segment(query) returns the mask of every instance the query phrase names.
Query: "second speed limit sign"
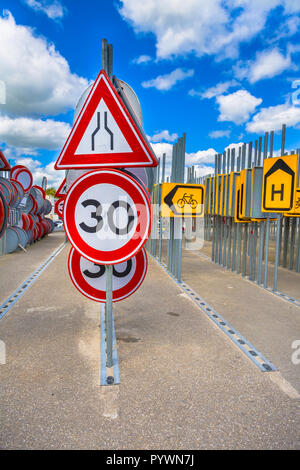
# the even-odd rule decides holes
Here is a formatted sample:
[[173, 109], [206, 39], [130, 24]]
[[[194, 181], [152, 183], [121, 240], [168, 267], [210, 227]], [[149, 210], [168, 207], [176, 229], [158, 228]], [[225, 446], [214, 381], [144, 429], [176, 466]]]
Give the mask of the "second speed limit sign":
[[69, 189], [64, 203], [63, 214], [64, 226], [69, 240], [75, 249], [85, 258], [96, 263], [105, 265], [121, 263], [133, 257], [144, 245], [148, 237], [151, 227], [151, 210], [150, 199], [146, 189], [141, 186], [133, 177], [118, 170], [110, 169], [101, 169], [89, 172], [78, 178]]
[[[99, 302], [106, 303], [106, 266], [97, 264], [84, 258], [73, 248], [71, 248], [68, 263], [68, 267], [71, 280], [77, 289], [84, 295], [90, 299]], [[145, 249], [143, 247], [134, 257], [122, 263], [113, 266], [112, 281], [112, 301], [115, 302], [125, 299], [136, 291], [142, 283], [145, 277], [147, 270], [147, 257]]]

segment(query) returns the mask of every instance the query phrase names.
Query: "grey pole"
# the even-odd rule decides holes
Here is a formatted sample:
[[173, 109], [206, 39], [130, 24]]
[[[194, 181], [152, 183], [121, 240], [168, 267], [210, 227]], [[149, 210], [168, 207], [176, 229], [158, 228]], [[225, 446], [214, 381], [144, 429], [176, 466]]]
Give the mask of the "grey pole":
[[258, 146], [258, 142], [259, 141], [255, 140], [255, 146], [254, 161], [254, 166], [257, 166], [257, 160]]
[[274, 131], [271, 131], [270, 138], [270, 157], [273, 157], [273, 151], [274, 135]]
[[268, 264], [269, 246], [269, 239], [270, 223], [270, 219], [271, 218], [267, 217], [266, 224], [265, 244], [265, 257], [264, 276], [264, 287], [267, 288], [268, 286]]
[[107, 73], [108, 71], [108, 63], [107, 46], [107, 41], [106, 39], [102, 39], [101, 41], [102, 59], [102, 69], [104, 69]]
[[252, 164], [252, 145], [253, 145], [251, 141], [248, 146], [248, 155], [247, 168], [251, 168]]
[[[180, 218], [178, 223], [179, 227], [178, 253], [177, 275], [177, 279], [181, 282], [181, 277], [182, 255], [182, 248], [183, 226], [183, 220], [184, 219]], [[180, 150], [181, 148], [180, 164], [181, 164], [180, 168], [179, 181], [184, 184], [184, 180], [185, 174], [184, 175], [185, 165], [185, 153], [186, 137], [186, 133], [184, 133], [182, 139], [181, 138], [181, 143]]]
[[292, 270], [293, 268], [294, 249], [295, 245], [295, 238], [296, 232], [295, 234], [296, 226], [296, 220], [293, 216], [293, 218], [291, 218], [291, 234], [290, 241], [289, 260], [289, 270]]
[[[113, 265], [106, 265], [106, 302], [105, 307], [106, 341], [106, 359], [107, 367], [113, 367], [112, 350], [112, 293], [113, 283], [112, 279], [113, 271]], [[102, 39], [101, 43], [102, 55], [102, 67], [107, 73], [112, 75], [112, 44], [109, 48], [110, 52], [108, 52], [108, 47], [106, 39]]]
[[247, 252], [248, 234], [248, 224], [244, 224], [244, 230], [243, 249], [243, 256], [242, 271], [242, 275], [243, 277], [246, 276], [247, 264]]
[[113, 77], [113, 48], [112, 44], [108, 44], [107, 47], [107, 62], [108, 66], [107, 71], [108, 69], [108, 75], [111, 81]]
[[264, 150], [263, 157], [264, 159], [267, 158], [268, 142], [268, 132], [265, 133], [264, 142]]
[[106, 304], [105, 312], [106, 322], [105, 320], [106, 326], [106, 347], [107, 367], [113, 367], [112, 350], [112, 277], [113, 265], [106, 265]]
[[283, 156], [285, 152], [285, 140], [286, 128], [286, 124], [283, 124], [282, 127], [282, 131], [281, 148], [281, 155]]
[[159, 187], [159, 202], [158, 200], [159, 206], [159, 252], [159, 260], [161, 263], [162, 249], [162, 223], [163, 219], [160, 214], [161, 214], [161, 193], [162, 191], [161, 184], [164, 183], [165, 175], [165, 169], [166, 155], [164, 152], [163, 156], [162, 165], [162, 172], [161, 183]]
[[283, 258], [282, 265], [283, 267], [287, 267], [287, 258], [288, 248], [289, 236], [290, 218], [288, 217], [284, 217], [284, 222], [283, 241]]
[[258, 263], [257, 280], [257, 284], [260, 285], [261, 283], [262, 267], [263, 251], [264, 245], [265, 225], [263, 221], [260, 223], [259, 238], [259, 250]]
[[277, 290], [278, 274], [278, 270], [280, 254], [280, 232], [281, 218], [282, 218], [281, 214], [280, 214], [277, 219], [277, 224], [276, 239], [275, 258], [274, 272], [273, 285], [273, 290], [275, 291]]
[[258, 152], [257, 165], [260, 166], [261, 166], [261, 157], [262, 141], [262, 137], [259, 137], [259, 145]]
[[297, 242], [296, 259], [296, 272], [299, 272], [300, 270], [300, 221], [298, 217], [297, 220], [297, 231], [298, 233], [297, 238]]

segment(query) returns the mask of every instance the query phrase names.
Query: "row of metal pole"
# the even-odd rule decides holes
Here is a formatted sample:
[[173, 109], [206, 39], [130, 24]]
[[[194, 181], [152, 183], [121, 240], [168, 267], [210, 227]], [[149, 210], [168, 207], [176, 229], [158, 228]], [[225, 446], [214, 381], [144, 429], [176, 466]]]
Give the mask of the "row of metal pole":
[[[163, 219], [160, 214], [161, 188], [161, 184], [165, 182], [166, 164], [166, 155], [164, 154], [161, 161], [159, 158], [159, 166], [155, 169], [154, 186], [152, 193], [152, 200], [154, 207], [152, 230], [150, 240], [148, 247], [152, 255], [157, 257], [161, 262], [163, 247], [163, 230], [166, 229], [167, 247], [166, 262], [168, 271], [175, 276], [177, 280], [181, 281], [182, 245], [183, 219], [180, 217], [171, 217], [167, 219]], [[173, 146], [172, 150], [171, 171], [170, 178], [167, 178], [167, 182], [181, 183], [185, 183], [185, 151], [186, 135], [184, 134]]]
[[[235, 223], [233, 218], [216, 215], [212, 216], [206, 215], [206, 223], [205, 240], [212, 240], [212, 260], [221, 265], [244, 276], [248, 275], [251, 280], [268, 287], [268, 273], [270, 232], [276, 241], [275, 246], [273, 289], [277, 291], [278, 279], [278, 267], [281, 265], [291, 270], [295, 267], [296, 272], [299, 272], [300, 264], [300, 225], [299, 218], [291, 217], [284, 217], [279, 214], [274, 216], [277, 220], [271, 220], [269, 216], [259, 222]], [[262, 160], [262, 136], [256, 141], [253, 153], [252, 142], [248, 146], [248, 156], [246, 144], [239, 148], [237, 158], [235, 158], [235, 148], [229, 149], [222, 154], [215, 157], [215, 175], [225, 173], [236, 170], [238, 172], [243, 169], [263, 165], [263, 160], [273, 156], [273, 146], [274, 132], [270, 132], [269, 153], [268, 150], [269, 134], [265, 133]], [[285, 125], [282, 126], [281, 155], [285, 155]], [[300, 153], [297, 149], [298, 156]]]
[[[274, 252], [274, 260], [273, 289], [277, 291], [278, 281], [278, 267], [282, 266], [300, 273], [300, 219], [296, 217], [285, 217], [279, 214], [257, 221], [252, 221], [245, 223], [235, 223], [233, 217], [208, 214], [205, 206], [204, 225], [204, 240], [212, 242], [211, 251], [211, 257], [213, 261], [254, 281], [267, 287], [269, 283], [270, 247], [270, 240], [275, 241]], [[215, 155], [215, 176], [219, 174], [228, 174], [233, 171], [240, 171], [246, 168], [251, 168], [263, 165], [264, 158], [273, 157], [274, 141], [274, 133], [273, 131], [260, 138], [253, 144], [243, 144], [239, 149], [229, 148], [222, 154]], [[182, 219], [171, 218], [167, 220], [168, 224], [167, 266], [169, 271], [179, 280], [181, 279]], [[159, 204], [161, 200], [161, 190], [160, 183], [165, 181], [165, 154], [162, 161], [163, 177], [160, 178], [160, 168], [157, 169], [155, 181], [156, 185], [153, 194], [153, 200], [155, 207], [153, 230], [150, 249], [152, 254], [161, 260], [162, 254], [162, 240], [163, 234], [162, 219], [159, 214]], [[170, 182], [184, 183], [184, 168], [182, 164], [185, 155], [177, 153], [181, 151], [179, 142], [173, 147], [172, 158], [172, 165]], [[205, 177], [200, 178], [196, 176], [195, 167], [189, 167], [187, 171], [187, 183], [205, 184]], [[283, 124], [281, 138], [281, 155], [285, 155], [285, 138], [286, 126]], [[155, 230], [159, 230], [158, 251], [156, 241]], [[288, 153], [300, 153], [299, 149]]]

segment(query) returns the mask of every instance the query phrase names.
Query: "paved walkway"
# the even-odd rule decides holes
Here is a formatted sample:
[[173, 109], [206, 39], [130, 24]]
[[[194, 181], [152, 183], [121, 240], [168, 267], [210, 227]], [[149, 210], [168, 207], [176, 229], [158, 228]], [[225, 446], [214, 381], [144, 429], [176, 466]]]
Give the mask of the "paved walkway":
[[[280, 266], [278, 269], [278, 274], [277, 289], [282, 292], [300, 301], [300, 273], [295, 272], [295, 262], [292, 270], [287, 269]], [[268, 267], [268, 287], [273, 289], [274, 269], [274, 264], [275, 253], [274, 244], [271, 240]], [[199, 253], [209, 257], [211, 257], [211, 242], [205, 241], [204, 247], [200, 251]], [[262, 266], [262, 284], [264, 281], [264, 269], [265, 265], [263, 261]], [[247, 263], [247, 277], [249, 274], [249, 266]], [[258, 244], [257, 246], [257, 256], [258, 254]], [[257, 262], [256, 264], [256, 271], [257, 269]]]
[[[72, 285], [67, 272], [67, 257], [69, 249], [68, 244], [31, 287], [3, 318], [0, 322], [0, 337], [7, 345], [7, 364], [0, 366], [1, 383], [0, 396], [1, 417], [0, 448], [29, 449], [176, 449], [299, 448], [299, 396], [280, 375], [284, 372], [262, 372], [212, 323], [150, 256], [148, 274], [141, 288], [129, 298], [114, 305], [121, 381], [119, 386], [99, 387], [100, 355], [99, 305], [83, 297]], [[232, 299], [232, 290], [227, 288], [222, 301], [220, 287], [217, 283], [214, 301], [222, 312]], [[1, 260], [1, 279], [6, 269], [12, 271], [27, 258], [23, 256]], [[200, 293], [204, 297], [203, 282], [212, 288], [215, 280], [213, 271], [206, 269]], [[17, 287], [17, 280], [11, 283], [7, 295]], [[245, 295], [254, 288], [244, 281], [245, 285]], [[282, 307], [283, 301], [276, 298], [276, 305]], [[227, 286], [232, 286], [232, 280], [228, 277]], [[252, 303], [252, 297], [248, 297], [248, 304]], [[49, 256], [45, 253], [40, 262]], [[290, 318], [296, 314], [291, 309]], [[188, 264], [189, 254], [183, 265]]]

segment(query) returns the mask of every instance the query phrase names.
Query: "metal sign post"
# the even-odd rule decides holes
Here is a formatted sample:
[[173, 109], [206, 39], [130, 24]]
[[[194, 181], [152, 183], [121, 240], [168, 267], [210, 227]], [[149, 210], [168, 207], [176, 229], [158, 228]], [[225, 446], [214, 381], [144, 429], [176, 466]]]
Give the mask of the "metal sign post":
[[106, 297], [105, 312], [106, 334], [106, 347], [107, 367], [110, 368], [113, 366], [113, 354], [112, 347], [113, 349], [112, 340], [113, 329], [112, 312], [112, 279], [113, 265], [106, 265]]
[[[114, 346], [116, 342], [113, 318], [113, 302], [121, 300], [132, 294], [141, 285], [147, 270], [147, 257], [143, 247], [147, 240], [151, 229], [151, 200], [146, 184], [149, 177], [145, 167], [157, 167], [158, 161], [141, 126], [141, 119], [136, 119], [135, 106], [141, 107], [133, 90], [126, 84], [113, 76], [113, 47], [103, 38], [102, 43], [102, 68], [95, 82], [82, 95], [75, 110], [73, 126], [67, 139], [55, 164], [57, 170], [69, 170], [58, 191], [62, 198], [57, 201], [57, 211], [61, 208], [66, 235], [72, 246], [68, 262], [69, 273], [74, 286], [85, 296], [95, 301], [106, 304], [101, 310], [100, 322], [101, 326], [101, 386], [119, 382], [119, 374], [116, 370], [116, 350]], [[108, 376], [106, 368], [114, 368], [114, 377]], [[131, 90], [128, 100], [123, 92], [122, 83], [127, 91]]]

